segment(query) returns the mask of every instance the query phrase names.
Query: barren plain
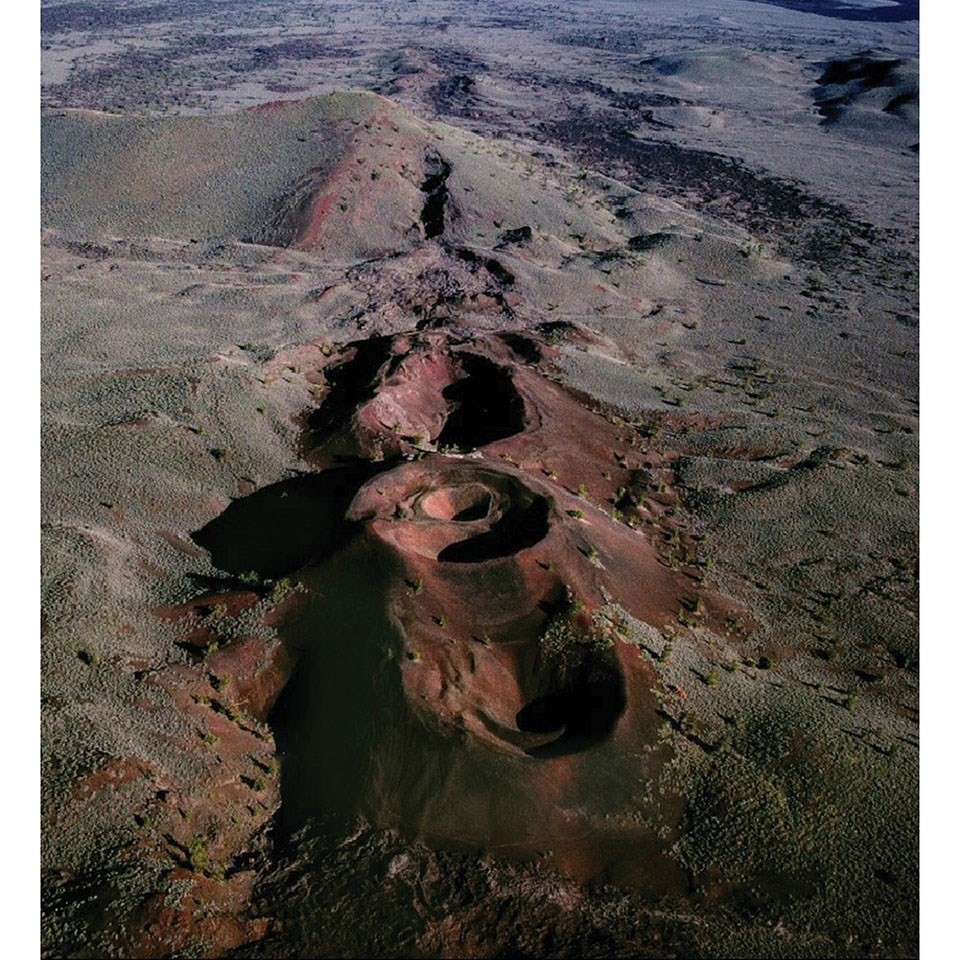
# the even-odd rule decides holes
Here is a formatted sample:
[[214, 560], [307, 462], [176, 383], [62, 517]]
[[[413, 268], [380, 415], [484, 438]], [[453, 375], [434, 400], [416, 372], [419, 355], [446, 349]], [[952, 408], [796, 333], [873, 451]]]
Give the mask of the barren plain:
[[863, 0], [617, 0], [533, 2], [259, 0], [65, 0], [42, 3], [42, 843], [44, 956], [915, 957], [918, 949], [918, 213], [919, 89], [917, 4]]

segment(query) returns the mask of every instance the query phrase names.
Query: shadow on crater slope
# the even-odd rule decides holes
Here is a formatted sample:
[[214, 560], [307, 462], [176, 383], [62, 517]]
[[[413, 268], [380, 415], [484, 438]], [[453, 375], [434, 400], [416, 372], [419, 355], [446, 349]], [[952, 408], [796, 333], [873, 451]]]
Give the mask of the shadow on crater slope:
[[210, 553], [212, 564], [233, 575], [254, 572], [265, 578], [282, 577], [334, 553], [346, 540], [350, 530], [343, 522], [344, 513], [359, 485], [377, 471], [377, 465], [357, 463], [279, 482], [233, 502], [222, 514], [193, 534], [193, 540]]

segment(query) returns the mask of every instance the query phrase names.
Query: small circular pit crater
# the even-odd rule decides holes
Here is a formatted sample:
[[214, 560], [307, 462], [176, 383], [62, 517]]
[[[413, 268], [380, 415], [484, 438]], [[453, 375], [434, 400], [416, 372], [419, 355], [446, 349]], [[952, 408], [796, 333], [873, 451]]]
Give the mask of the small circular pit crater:
[[479, 563], [513, 555], [543, 540], [548, 534], [554, 512], [551, 499], [510, 473], [481, 466], [433, 462], [409, 464], [382, 475], [359, 491], [347, 518], [367, 521], [388, 520], [388, 526], [378, 526], [379, 533], [403, 550], [446, 563]]
[[430, 519], [463, 523], [483, 520], [490, 515], [493, 505], [493, 497], [490, 490], [481, 483], [468, 483], [458, 486], [445, 486], [425, 492], [418, 501], [419, 512]]

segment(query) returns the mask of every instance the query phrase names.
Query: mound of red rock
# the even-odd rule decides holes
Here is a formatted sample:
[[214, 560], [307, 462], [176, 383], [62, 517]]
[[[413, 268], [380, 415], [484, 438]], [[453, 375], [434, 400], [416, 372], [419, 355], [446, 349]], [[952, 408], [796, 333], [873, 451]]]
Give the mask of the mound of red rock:
[[[282, 761], [280, 832], [296, 830], [310, 818], [357, 815], [435, 844], [528, 857], [552, 851], [563, 869], [584, 878], [616, 866], [622, 880], [639, 885], [679, 882], [658, 853], [661, 841], [627, 811], [668, 756], [658, 742], [658, 697], [654, 669], [619, 627], [625, 612], [659, 629], [694, 604], [709, 618], [711, 608], [693, 564], [693, 543], [680, 529], [668, 462], [645, 451], [644, 427], [589, 409], [550, 377], [550, 348], [537, 337], [506, 333], [481, 341], [441, 331], [365, 340], [321, 361], [307, 379], [322, 388], [320, 405], [304, 419], [304, 451], [317, 470], [311, 493], [258, 491], [195, 536], [221, 567], [256, 565], [297, 581], [300, 590], [276, 619], [284, 654], [253, 684], [240, 682], [253, 704], [277, 704], [268, 715]], [[298, 542], [283, 568], [276, 555], [257, 563], [266, 528], [272, 541]], [[245, 662], [242, 655], [219, 651], [218, 669]]]

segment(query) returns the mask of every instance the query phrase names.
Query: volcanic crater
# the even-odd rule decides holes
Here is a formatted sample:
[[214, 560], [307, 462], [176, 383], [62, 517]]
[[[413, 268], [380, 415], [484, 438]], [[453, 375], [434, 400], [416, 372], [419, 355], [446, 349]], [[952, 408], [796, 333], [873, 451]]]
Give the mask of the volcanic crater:
[[[431, 331], [375, 338], [332, 351], [304, 375], [322, 401], [303, 418], [302, 447], [315, 472], [241, 498], [193, 538], [211, 551], [219, 566], [239, 572], [241, 565], [294, 579], [299, 590], [272, 619], [282, 641], [284, 669], [270, 673], [276, 689], [257, 691], [258, 702], [275, 703], [268, 717], [283, 759], [281, 833], [289, 836], [312, 818], [357, 815], [434, 843], [532, 856], [546, 844], [566, 851], [558, 863], [578, 875], [595, 876], [609, 861], [583, 840], [584, 830], [604, 832], [603, 814], [630, 783], [647, 778], [669, 753], [656, 745], [659, 722], [655, 672], [638, 648], [623, 641], [616, 626], [617, 609], [661, 627], [691, 592], [689, 574], [666, 563], [638, 521], [634, 527], [610, 515], [637, 477], [615, 450], [636, 429], [593, 412], [548, 376], [552, 348], [543, 338], [504, 332], [481, 341], [456, 331]], [[608, 843], [650, 845], [649, 830], [616, 825]], [[593, 780], [612, 768], [630, 775], [598, 797]], [[473, 809], [482, 800], [486, 811], [473, 823], [440, 810]], [[278, 539], [293, 544], [281, 559], [269, 544]], [[568, 442], [573, 429], [584, 443]]]
[[535, 407], [518, 388], [511, 358], [491, 356], [474, 347], [455, 346], [442, 334], [421, 333], [413, 336], [378, 337], [346, 346], [341, 359], [323, 374], [327, 392], [323, 404], [306, 418], [305, 442], [308, 449], [330, 448], [332, 440], [343, 454], [381, 458], [407, 452], [412, 448], [472, 451], [527, 430], [536, 419]]
[[536, 492], [513, 474], [473, 464], [435, 465], [427, 461], [403, 466], [378, 477], [359, 492], [348, 513], [348, 518], [367, 520], [384, 540], [393, 544], [405, 554], [414, 554], [449, 563], [480, 563], [514, 555], [542, 541], [548, 534], [551, 520], [557, 517], [546, 494]]

